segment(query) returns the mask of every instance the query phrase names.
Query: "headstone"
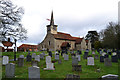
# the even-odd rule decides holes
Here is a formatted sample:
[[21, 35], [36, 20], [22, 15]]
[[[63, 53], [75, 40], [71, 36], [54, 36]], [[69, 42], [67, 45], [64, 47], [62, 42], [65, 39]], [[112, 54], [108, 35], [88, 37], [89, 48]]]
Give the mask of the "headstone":
[[78, 65], [78, 57], [77, 59], [76, 57], [72, 59], [72, 65]]
[[46, 64], [49, 63], [51, 63], [51, 57], [50, 56], [46, 56]]
[[36, 54], [37, 53], [33, 53], [32, 56], [32, 58], [35, 58]]
[[65, 54], [67, 55], [64, 55], [64, 60], [69, 60], [69, 55]]
[[94, 56], [95, 59], [99, 59], [99, 56], [97, 55]]
[[112, 56], [112, 62], [118, 62], [118, 58], [116, 54], [115, 56]]
[[104, 52], [101, 51], [98, 53], [102, 54]]
[[9, 63], [9, 57], [7, 56], [3, 56], [3, 65], [5, 65]]
[[104, 56], [100, 56], [100, 62], [104, 62]]
[[77, 60], [80, 61], [80, 55], [75, 56], [79, 59]]
[[42, 53], [45, 58], [45, 53], [44, 52]]
[[33, 79], [32, 78], [40, 79], [40, 68], [36, 66], [33, 66], [28, 68], [28, 72], [29, 78]]
[[24, 58], [18, 58], [18, 66], [20, 67], [24, 66]]
[[88, 52], [85, 52], [83, 56], [84, 59], [87, 59], [88, 55]]
[[38, 55], [36, 55], [35, 58], [36, 61], [40, 62], [40, 56]]
[[5, 69], [5, 75], [8, 79], [9, 78], [15, 77], [15, 64], [11, 63], [7, 63], [9, 64], [6, 64]]
[[45, 70], [55, 70], [54, 65], [54, 63], [48, 63], [45, 65], [48, 67], [43, 69]]
[[75, 74], [67, 74], [67, 76], [65, 80], [80, 80], [80, 76]]
[[104, 65], [107, 66], [112, 66], [111, 60], [109, 58], [105, 58], [104, 61]]
[[40, 59], [44, 59], [44, 54], [40, 54]]
[[103, 78], [100, 80], [119, 80], [118, 75], [108, 74], [101, 77]]
[[103, 51], [102, 56], [105, 56], [107, 54], [104, 52]]
[[33, 66], [38, 66], [38, 61], [32, 61], [31, 64]]
[[56, 54], [55, 57], [56, 60], [59, 60], [59, 55]]
[[58, 60], [58, 64], [61, 64], [62, 62], [62, 60]]
[[87, 57], [87, 65], [94, 65], [94, 57]]
[[93, 52], [92, 50], [92, 54], [95, 54], [94, 50]]
[[81, 65], [72, 65], [72, 71], [82, 71], [82, 69]]
[[28, 54], [26, 60], [27, 61], [29, 62], [32, 61], [32, 58], [30, 54]]
[[20, 55], [19, 58], [24, 58], [24, 55]]

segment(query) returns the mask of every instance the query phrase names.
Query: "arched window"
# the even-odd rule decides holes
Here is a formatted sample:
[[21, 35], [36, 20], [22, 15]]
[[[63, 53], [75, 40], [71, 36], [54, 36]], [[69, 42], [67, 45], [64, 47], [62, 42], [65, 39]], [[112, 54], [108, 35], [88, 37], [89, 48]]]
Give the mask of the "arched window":
[[50, 40], [48, 44], [50, 45]]

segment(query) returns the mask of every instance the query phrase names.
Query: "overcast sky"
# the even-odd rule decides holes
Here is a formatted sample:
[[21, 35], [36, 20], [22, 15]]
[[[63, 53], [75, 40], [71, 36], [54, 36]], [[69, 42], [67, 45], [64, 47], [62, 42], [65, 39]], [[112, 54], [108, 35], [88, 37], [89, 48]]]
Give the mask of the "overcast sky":
[[105, 29], [107, 24], [112, 21], [115, 22], [119, 21], [118, 20], [118, 1], [120, 0], [11, 0], [12, 2], [20, 7], [23, 7], [25, 11], [25, 13], [22, 18], [22, 22], [23, 26], [27, 29], [28, 33], [28, 38], [26, 41], [20, 42], [20, 40], [17, 44], [18, 46], [24, 43], [25, 44], [37, 44], [41, 42], [44, 39], [47, 32], [46, 29], [47, 31], [46, 25], [50, 24], [48, 23], [50, 22], [46, 20], [47, 18], [50, 19], [52, 9], [53, 11], [55, 24], [58, 25], [58, 30], [59, 32], [63, 32], [71, 34], [72, 36], [79, 37], [85, 37], [85, 36], [89, 30], [97, 30], [97, 32], [98, 32], [103, 29]]

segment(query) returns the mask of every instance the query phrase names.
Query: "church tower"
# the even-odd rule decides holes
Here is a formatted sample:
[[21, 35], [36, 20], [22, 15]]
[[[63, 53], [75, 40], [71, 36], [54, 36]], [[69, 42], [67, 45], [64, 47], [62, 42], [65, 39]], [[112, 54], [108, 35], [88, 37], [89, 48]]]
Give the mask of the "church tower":
[[47, 34], [51, 33], [52, 34], [57, 34], [57, 25], [54, 25], [54, 20], [53, 16], [53, 12], [52, 10], [51, 16], [50, 25], [47, 25]]

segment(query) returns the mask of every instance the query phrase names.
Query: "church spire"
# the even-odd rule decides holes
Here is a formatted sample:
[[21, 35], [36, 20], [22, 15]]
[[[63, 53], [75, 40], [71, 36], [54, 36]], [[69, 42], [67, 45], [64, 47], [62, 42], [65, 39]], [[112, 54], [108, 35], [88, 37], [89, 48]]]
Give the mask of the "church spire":
[[51, 17], [50, 25], [54, 25], [54, 20], [53, 16], [53, 12], [52, 10]]

